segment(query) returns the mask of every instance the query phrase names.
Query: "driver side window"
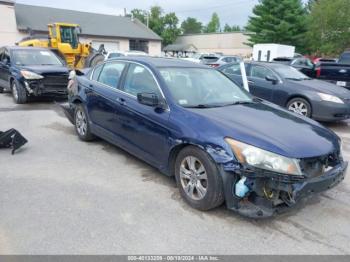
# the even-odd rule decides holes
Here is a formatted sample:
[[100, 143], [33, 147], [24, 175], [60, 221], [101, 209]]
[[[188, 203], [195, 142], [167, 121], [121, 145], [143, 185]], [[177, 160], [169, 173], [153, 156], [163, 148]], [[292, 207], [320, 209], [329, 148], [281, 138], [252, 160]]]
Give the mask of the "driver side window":
[[157, 95], [159, 97], [161, 97], [161, 94], [157, 84], [152, 74], [144, 67], [139, 65], [133, 64], [131, 64], [129, 68], [125, 82], [123, 91], [131, 95], [136, 96], [140, 93], [153, 93]]

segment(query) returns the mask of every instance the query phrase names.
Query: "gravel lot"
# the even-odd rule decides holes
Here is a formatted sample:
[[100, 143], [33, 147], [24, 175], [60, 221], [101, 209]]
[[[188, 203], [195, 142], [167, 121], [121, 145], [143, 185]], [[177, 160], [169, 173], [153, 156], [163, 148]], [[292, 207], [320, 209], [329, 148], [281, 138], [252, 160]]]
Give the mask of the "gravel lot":
[[[63, 115], [58, 106], [51, 102], [41, 102], [25, 105], [14, 105], [10, 94], [0, 94], [0, 131], [15, 127], [30, 141], [18, 154], [11, 156], [9, 150], [0, 150], [0, 254], [350, 254], [350, 178], [349, 169], [346, 179], [338, 187], [309, 199], [301, 208], [279, 217], [263, 221], [246, 219], [226, 210], [223, 206], [209, 212], [201, 212], [189, 208], [180, 197], [173, 178], [164, 177], [156, 170], [125, 152], [101, 140], [90, 143], [81, 142], [75, 135], [73, 127]], [[334, 130], [343, 138], [345, 159], [350, 159], [350, 122], [327, 125]]]

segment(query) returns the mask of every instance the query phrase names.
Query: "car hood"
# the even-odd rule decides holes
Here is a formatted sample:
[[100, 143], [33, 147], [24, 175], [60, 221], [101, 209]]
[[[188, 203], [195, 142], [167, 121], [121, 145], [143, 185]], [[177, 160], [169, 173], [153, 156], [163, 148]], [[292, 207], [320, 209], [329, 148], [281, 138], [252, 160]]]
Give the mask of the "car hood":
[[310, 79], [312, 80], [304, 80], [300, 81], [286, 80], [290, 83], [295, 85], [295, 84], [311, 89], [315, 91], [333, 95], [338, 97], [340, 98], [349, 99], [350, 97], [350, 91], [344, 88], [328, 82], [314, 79]]
[[220, 130], [222, 138], [229, 137], [237, 140], [287, 157], [296, 158], [303, 158], [314, 157], [329, 154], [339, 147], [338, 137], [333, 132], [314, 121], [287, 111], [277, 106], [264, 102], [250, 104], [236, 105], [225, 107], [202, 109], [188, 109], [200, 118], [198, 123], [206, 126], [202, 131], [204, 136], [211, 136], [214, 130]]
[[61, 74], [68, 74], [69, 72], [68, 68], [64, 67], [65, 66], [47, 65], [34, 65], [32, 66], [21, 66], [20, 69], [25, 70], [26, 70], [39, 74]]

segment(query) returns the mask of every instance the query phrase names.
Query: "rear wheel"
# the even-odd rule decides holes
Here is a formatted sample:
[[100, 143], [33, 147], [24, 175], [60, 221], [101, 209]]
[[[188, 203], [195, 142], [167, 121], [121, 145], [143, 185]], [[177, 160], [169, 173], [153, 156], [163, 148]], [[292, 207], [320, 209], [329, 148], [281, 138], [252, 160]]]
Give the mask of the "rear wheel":
[[308, 117], [312, 117], [311, 116], [312, 111], [310, 103], [306, 100], [302, 98], [296, 98], [292, 99], [288, 102], [287, 107], [288, 110], [298, 114], [301, 115]]
[[79, 104], [79, 105], [76, 106], [75, 113], [75, 129], [78, 136], [81, 140], [86, 141], [91, 141], [95, 138], [93, 134], [91, 133], [90, 126], [88, 119], [87, 114], [83, 106]]
[[193, 146], [188, 146], [181, 151], [177, 157], [175, 165], [175, 176], [180, 193], [187, 203], [192, 207], [201, 210], [208, 210], [216, 207], [222, 204], [224, 200], [223, 191], [223, 182], [217, 167], [213, 160], [212, 160], [208, 154], [200, 149]]
[[92, 55], [86, 59], [86, 62], [85, 67], [93, 67], [104, 62], [105, 59], [104, 55], [103, 55], [99, 53], [92, 53], [94, 54], [90, 54]]
[[25, 89], [15, 81], [13, 81], [12, 84], [11, 89], [13, 98], [15, 103], [19, 104], [23, 104], [27, 102], [28, 99], [27, 94]]
[[3, 93], [4, 92], [4, 88], [2, 87], [0, 87], [0, 93]]

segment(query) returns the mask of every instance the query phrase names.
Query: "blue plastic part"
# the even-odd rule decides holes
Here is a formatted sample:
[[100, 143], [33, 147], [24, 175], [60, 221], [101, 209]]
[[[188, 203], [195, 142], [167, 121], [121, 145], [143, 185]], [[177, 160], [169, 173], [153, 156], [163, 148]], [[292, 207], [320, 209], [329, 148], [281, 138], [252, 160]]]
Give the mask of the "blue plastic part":
[[243, 177], [236, 183], [235, 188], [235, 192], [236, 196], [242, 198], [246, 196], [249, 191], [249, 189], [245, 184], [247, 178], [245, 177]]

